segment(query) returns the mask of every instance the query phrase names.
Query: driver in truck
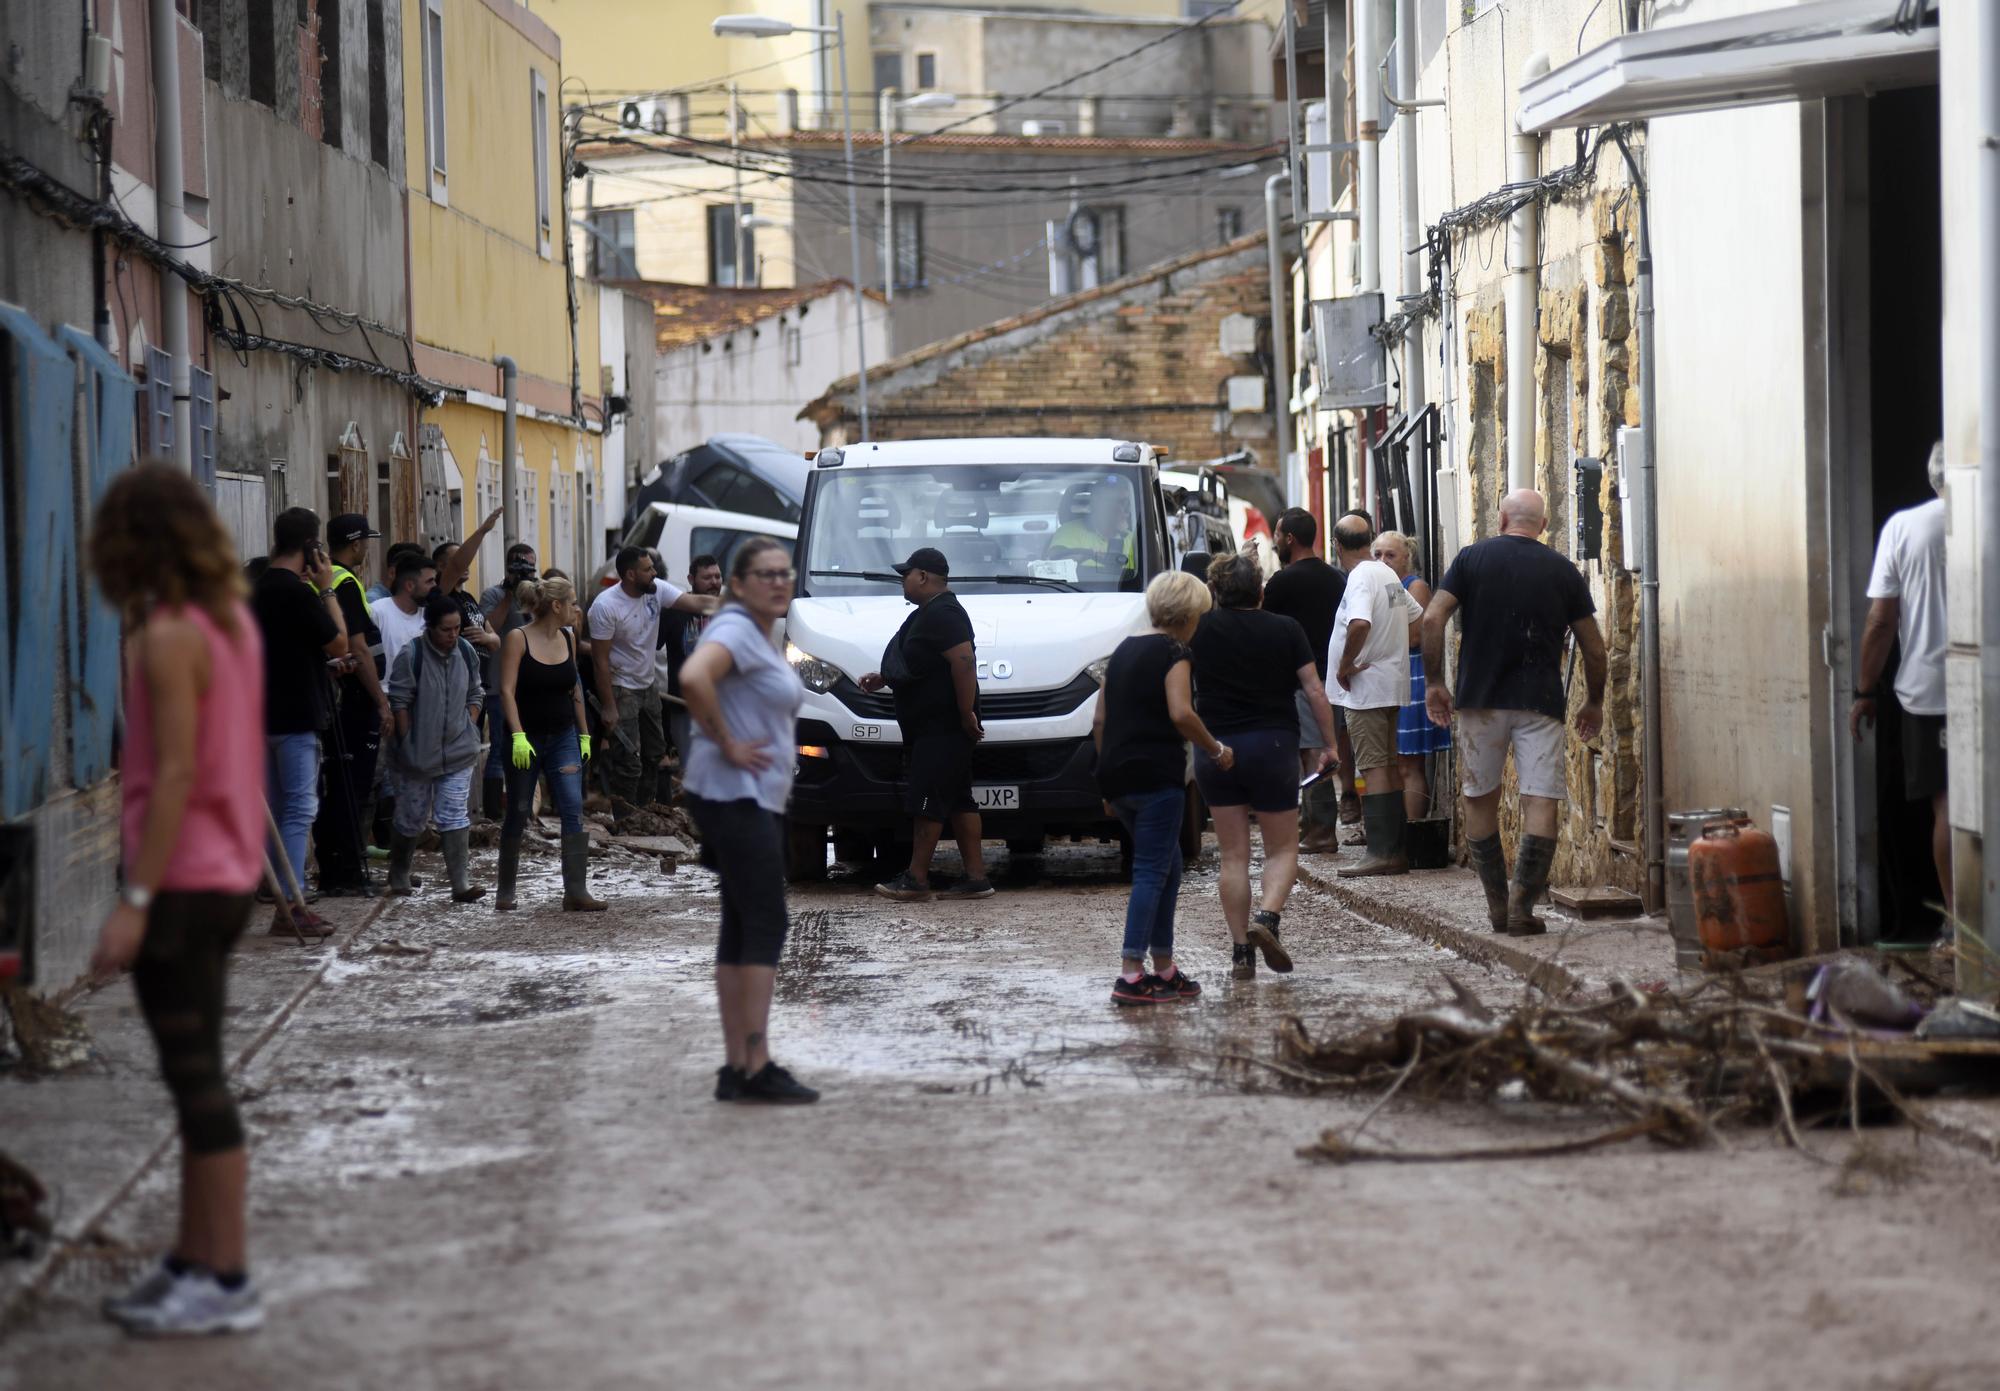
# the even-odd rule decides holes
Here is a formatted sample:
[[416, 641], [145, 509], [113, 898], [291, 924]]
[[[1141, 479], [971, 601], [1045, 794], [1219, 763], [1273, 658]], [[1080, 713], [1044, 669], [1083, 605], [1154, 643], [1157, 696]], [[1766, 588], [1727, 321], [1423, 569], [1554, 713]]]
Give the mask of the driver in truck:
[[[992, 897], [995, 891], [985, 873], [981, 842], [982, 822], [971, 792], [972, 752], [985, 733], [979, 717], [974, 634], [970, 619], [948, 585], [949, 562], [938, 549], [923, 546], [892, 568], [901, 576], [904, 599], [917, 606], [885, 647], [881, 671], [865, 674], [858, 683], [864, 691], [891, 690], [908, 754], [907, 805], [912, 818], [912, 857], [907, 871], [875, 888], [880, 895], [901, 901]], [[929, 865], [948, 819], [962, 855], [966, 879], [940, 892], [930, 886]]]
[[1045, 557], [1050, 560], [1074, 559], [1081, 566], [1115, 575], [1125, 570], [1135, 570], [1135, 534], [1129, 520], [1129, 492], [1120, 479], [1111, 478], [1092, 488], [1089, 497], [1087, 518], [1067, 520], [1052, 536]]

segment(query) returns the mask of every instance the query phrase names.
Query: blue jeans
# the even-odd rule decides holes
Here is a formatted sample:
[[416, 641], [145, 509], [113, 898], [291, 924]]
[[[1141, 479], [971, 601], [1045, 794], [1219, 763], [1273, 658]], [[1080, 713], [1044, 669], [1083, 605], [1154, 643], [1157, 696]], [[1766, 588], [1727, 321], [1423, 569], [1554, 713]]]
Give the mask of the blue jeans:
[[511, 735], [503, 735], [509, 755], [506, 767], [507, 803], [501, 834], [503, 839], [520, 839], [529, 815], [537, 779], [545, 774], [566, 836], [583, 831], [583, 767], [577, 732], [573, 727], [537, 743], [529, 736], [534, 752], [527, 770], [513, 767], [511, 756]]
[[433, 822], [440, 833], [463, 829], [470, 825], [469, 796], [476, 764], [429, 780], [402, 775], [393, 820], [394, 829], [398, 834], [413, 837], [420, 835], [428, 823]]
[[[321, 759], [320, 736], [314, 732], [267, 735], [267, 800], [281, 840], [272, 848], [274, 863], [282, 853], [302, 887], [306, 882], [307, 839], [319, 807], [318, 781]], [[280, 886], [289, 894], [289, 885], [280, 874]]]
[[1133, 842], [1133, 868], [1122, 955], [1129, 960], [1140, 960], [1150, 951], [1155, 960], [1172, 955], [1174, 936], [1174, 919], [1184, 866], [1178, 837], [1185, 808], [1185, 791], [1177, 788], [1126, 795], [1111, 802]]

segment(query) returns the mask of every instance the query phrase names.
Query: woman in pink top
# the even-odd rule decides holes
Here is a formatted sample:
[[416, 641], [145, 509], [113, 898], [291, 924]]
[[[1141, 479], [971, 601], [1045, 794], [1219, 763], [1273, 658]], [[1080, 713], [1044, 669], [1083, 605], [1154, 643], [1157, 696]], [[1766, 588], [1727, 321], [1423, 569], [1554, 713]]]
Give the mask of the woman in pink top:
[[263, 861], [264, 803], [263, 672], [259, 631], [245, 604], [232, 541], [198, 485], [178, 469], [148, 464], [125, 473], [109, 487], [94, 518], [89, 550], [91, 568], [104, 596], [124, 613], [126, 638], [123, 853], [124, 890], [101, 931], [92, 967], [101, 979], [129, 968], [178, 1113], [184, 1163], [179, 1235], [160, 1266], [125, 1296], [106, 1301], [106, 1313], [137, 1335], [179, 1335], [248, 1330], [262, 1323], [262, 1306], [245, 1259], [245, 1137], [225, 1080], [221, 1043], [227, 955], [247, 923]]

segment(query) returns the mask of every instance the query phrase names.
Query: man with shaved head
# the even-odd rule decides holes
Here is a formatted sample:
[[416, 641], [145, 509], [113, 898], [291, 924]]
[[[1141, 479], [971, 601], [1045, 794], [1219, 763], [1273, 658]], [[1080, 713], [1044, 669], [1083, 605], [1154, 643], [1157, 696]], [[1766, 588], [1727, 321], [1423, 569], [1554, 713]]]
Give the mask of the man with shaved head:
[[[1492, 927], [1509, 935], [1537, 935], [1547, 930], [1532, 910], [1547, 885], [1556, 846], [1558, 812], [1566, 794], [1564, 723], [1568, 713], [1562, 666], [1565, 631], [1574, 633], [1586, 676], [1586, 699], [1576, 718], [1577, 733], [1586, 743], [1599, 733], [1607, 671], [1606, 654], [1588, 585], [1573, 563], [1539, 540], [1547, 525], [1546, 504], [1538, 491], [1523, 489], [1507, 494], [1500, 507], [1501, 534], [1463, 549], [1448, 569], [1424, 613], [1422, 646], [1428, 716], [1436, 725], [1450, 726], [1456, 708], [1469, 854], [1485, 891]], [[1519, 783], [1523, 830], [1510, 883], [1498, 823], [1502, 774], [1511, 747]], [[1461, 635], [1456, 693], [1444, 682], [1444, 637], [1453, 613], [1461, 614]]]

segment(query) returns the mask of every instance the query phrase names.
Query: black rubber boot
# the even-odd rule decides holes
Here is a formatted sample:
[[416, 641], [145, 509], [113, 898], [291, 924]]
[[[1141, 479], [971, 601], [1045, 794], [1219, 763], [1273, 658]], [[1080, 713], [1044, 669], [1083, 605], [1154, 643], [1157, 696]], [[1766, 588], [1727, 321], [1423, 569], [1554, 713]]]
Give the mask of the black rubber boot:
[[1367, 838], [1367, 855], [1361, 863], [1337, 869], [1337, 878], [1354, 878], [1404, 874], [1409, 870], [1404, 851], [1404, 835], [1406, 816], [1401, 789], [1371, 794], [1361, 799]]
[[563, 910], [567, 912], [601, 912], [607, 910], [608, 904], [591, 896], [588, 889], [587, 874], [589, 839], [588, 832], [566, 833], [561, 840], [562, 870], [564, 886]]
[[455, 830], [442, 832], [440, 836], [441, 846], [449, 874], [452, 900], [456, 903], [469, 903], [477, 901], [485, 895], [484, 886], [471, 886], [469, 882], [469, 827]]
[[417, 886], [410, 873], [416, 845], [416, 838], [398, 833], [392, 833], [388, 874], [390, 890], [393, 895], [406, 897], [414, 894]]
[[503, 838], [499, 843], [496, 893], [494, 904], [495, 910], [508, 911], [517, 908], [516, 885], [521, 847], [521, 838]]
[[1280, 942], [1279, 933], [1279, 914], [1275, 911], [1260, 909], [1252, 914], [1247, 934], [1249, 945], [1261, 952], [1266, 966], [1279, 973], [1289, 973], [1293, 968], [1292, 960]]
[[1480, 880], [1488, 907], [1490, 924], [1495, 932], [1506, 933], [1508, 920], [1509, 879], [1503, 844], [1498, 831], [1487, 837], [1467, 842], [1470, 861]]
[[1540, 935], [1546, 932], [1546, 923], [1534, 916], [1533, 908], [1547, 887], [1556, 846], [1555, 838], [1523, 835], [1518, 849], [1513, 879], [1509, 889], [1506, 932], [1510, 935], [1523, 936]]

